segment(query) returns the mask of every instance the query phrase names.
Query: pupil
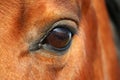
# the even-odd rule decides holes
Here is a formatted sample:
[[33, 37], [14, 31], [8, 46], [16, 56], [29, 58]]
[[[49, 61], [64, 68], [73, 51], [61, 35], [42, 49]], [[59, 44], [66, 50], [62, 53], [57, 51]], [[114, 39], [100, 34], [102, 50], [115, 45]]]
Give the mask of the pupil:
[[72, 36], [71, 30], [70, 32], [67, 28], [61, 28], [63, 27], [59, 28], [61, 27], [57, 28], [56, 28], [51, 31], [51, 33], [47, 36], [46, 41], [47, 44], [55, 48], [64, 48], [70, 43]]

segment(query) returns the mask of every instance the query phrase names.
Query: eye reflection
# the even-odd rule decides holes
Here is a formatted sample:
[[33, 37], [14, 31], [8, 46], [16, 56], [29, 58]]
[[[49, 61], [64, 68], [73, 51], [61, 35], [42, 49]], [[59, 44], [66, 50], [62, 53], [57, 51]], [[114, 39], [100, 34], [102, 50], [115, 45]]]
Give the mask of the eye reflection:
[[62, 27], [57, 27], [53, 29], [46, 38], [45, 37], [44, 43], [48, 45], [54, 49], [59, 50], [66, 49], [64, 48], [68, 47], [69, 43], [70, 44], [72, 37], [72, 33], [69, 29]]

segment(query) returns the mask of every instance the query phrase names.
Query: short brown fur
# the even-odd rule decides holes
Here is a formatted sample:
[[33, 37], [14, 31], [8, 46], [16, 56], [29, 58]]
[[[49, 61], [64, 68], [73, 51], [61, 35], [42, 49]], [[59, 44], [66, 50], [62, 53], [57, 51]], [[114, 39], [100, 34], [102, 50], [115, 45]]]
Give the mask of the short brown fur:
[[[0, 0], [0, 80], [119, 80], [119, 69], [116, 56], [116, 52], [112, 37], [109, 21], [104, 2], [104, 0]], [[29, 45], [37, 39], [41, 37], [45, 34], [47, 29], [49, 29], [49, 25], [51, 25], [57, 21], [63, 19], [70, 19], [75, 21], [79, 25], [78, 29], [78, 33], [74, 35], [72, 43], [70, 49], [64, 55], [60, 56], [51, 55], [53, 53], [45, 50], [41, 50], [36, 52], [30, 52], [29, 49]], [[50, 55], [46, 55], [46, 54], [50, 54]]]

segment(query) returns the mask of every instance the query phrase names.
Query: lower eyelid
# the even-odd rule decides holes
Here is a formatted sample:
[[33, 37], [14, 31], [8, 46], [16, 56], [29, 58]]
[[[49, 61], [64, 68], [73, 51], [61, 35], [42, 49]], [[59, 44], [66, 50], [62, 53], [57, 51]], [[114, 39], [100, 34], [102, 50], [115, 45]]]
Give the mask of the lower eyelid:
[[49, 47], [47, 46], [49, 45], [45, 44], [41, 47], [43, 47], [43, 49], [51, 52], [55, 55], [61, 56], [62, 55], [66, 53], [68, 49], [63, 51], [59, 51], [52, 48], [53, 47]]

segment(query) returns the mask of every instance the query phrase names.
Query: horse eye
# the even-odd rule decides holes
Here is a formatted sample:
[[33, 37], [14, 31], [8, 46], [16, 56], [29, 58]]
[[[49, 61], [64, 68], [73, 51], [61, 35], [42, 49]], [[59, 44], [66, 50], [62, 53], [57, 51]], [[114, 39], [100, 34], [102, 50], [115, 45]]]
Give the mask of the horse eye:
[[63, 26], [58, 26], [52, 29], [49, 33], [44, 40], [45, 41], [43, 41], [47, 48], [54, 49], [52, 50], [59, 51], [63, 51], [67, 50], [70, 46], [70, 45], [72, 38], [73, 34], [68, 28], [64, 27], [66, 25], [61, 25]]
[[62, 20], [60, 21], [59, 21], [53, 24], [49, 30], [47, 30], [45, 35], [40, 39], [36, 41], [29, 46], [29, 50], [32, 51], [36, 51], [42, 49], [54, 52], [58, 54], [60, 54], [60, 55], [65, 53], [65, 51], [67, 51], [71, 44], [72, 39], [73, 35], [77, 33], [77, 29], [78, 25], [76, 24], [77, 23], [71, 20]]

